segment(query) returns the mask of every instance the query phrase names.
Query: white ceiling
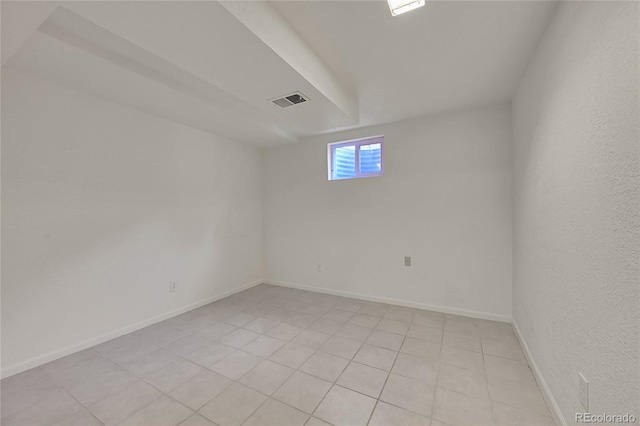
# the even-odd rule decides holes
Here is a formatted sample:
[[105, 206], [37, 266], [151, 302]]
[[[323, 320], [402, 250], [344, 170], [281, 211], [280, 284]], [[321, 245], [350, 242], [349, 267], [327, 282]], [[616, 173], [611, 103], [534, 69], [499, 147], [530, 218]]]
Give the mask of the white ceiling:
[[[2, 64], [30, 74], [209, 132], [264, 147], [294, 142], [305, 136], [394, 121], [427, 114], [508, 100], [556, 4], [552, 2], [481, 2], [428, 1], [426, 7], [392, 18], [385, 2], [353, 1], [223, 2], [207, 1], [138, 1], [16, 2], [2, 1]], [[267, 100], [299, 90], [311, 101], [282, 110]]]

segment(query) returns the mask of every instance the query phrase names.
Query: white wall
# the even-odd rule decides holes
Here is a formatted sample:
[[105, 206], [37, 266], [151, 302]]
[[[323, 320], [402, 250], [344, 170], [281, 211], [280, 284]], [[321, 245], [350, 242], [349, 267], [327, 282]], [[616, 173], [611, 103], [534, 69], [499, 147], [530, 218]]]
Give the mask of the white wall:
[[531, 63], [513, 102], [514, 134], [514, 318], [566, 421], [573, 423], [575, 412], [585, 412], [579, 403], [578, 372], [582, 372], [590, 382], [590, 412], [615, 414], [630, 412], [640, 417], [639, 301], [639, 270], [640, 238], [638, 217], [639, 149], [639, 2], [562, 2]]
[[[392, 299], [411, 304], [433, 306], [506, 320], [511, 316], [511, 167], [510, 113], [507, 105], [441, 115], [319, 137], [293, 145], [265, 151], [263, 211], [264, 215], [265, 273], [268, 281], [311, 287], [334, 292]], [[385, 136], [385, 176], [374, 178], [334, 181], [327, 181], [327, 143], [380, 134]], [[412, 267], [403, 267], [404, 255], [412, 256]], [[323, 264], [323, 272], [316, 272], [317, 264]]]
[[[262, 278], [261, 228], [261, 153], [255, 149], [4, 69], [2, 79], [2, 245], [3, 252], [2, 301], [2, 369], [4, 374], [30, 367], [101, 336], [231, 291]], [[178, 292], [169, 294], [169, 280], [178, 281]]]

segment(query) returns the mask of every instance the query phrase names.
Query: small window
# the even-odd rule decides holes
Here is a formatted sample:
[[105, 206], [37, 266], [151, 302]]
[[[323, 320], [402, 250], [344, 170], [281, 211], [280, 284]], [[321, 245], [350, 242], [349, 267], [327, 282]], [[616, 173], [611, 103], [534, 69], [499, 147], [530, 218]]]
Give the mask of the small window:
[[379, 176], [383, 174], [383, 152], [384, 136], [376, 136], [368, 138], [341, 142], [332, 143], [328, 145], [328, 156], [329, 180], [336, 180]]

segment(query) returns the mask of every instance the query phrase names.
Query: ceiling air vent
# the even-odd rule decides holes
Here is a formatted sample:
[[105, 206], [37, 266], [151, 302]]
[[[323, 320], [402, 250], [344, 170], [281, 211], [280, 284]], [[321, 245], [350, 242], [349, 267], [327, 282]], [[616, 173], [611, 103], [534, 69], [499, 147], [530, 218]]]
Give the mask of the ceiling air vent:
[[286, 108], [287, 107], [305, 102], [309, 100], [307, 97], [299, 92], [294, 92], [294, 93], [278, 98], [270, 100], [272, 102], [276, 105], [282, 108]]

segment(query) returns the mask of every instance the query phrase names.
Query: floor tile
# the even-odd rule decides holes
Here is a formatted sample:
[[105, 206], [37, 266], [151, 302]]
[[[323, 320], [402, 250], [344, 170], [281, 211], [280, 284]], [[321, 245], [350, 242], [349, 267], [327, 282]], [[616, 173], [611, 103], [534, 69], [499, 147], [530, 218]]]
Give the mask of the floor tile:
[[213, 342], [205, 345], [188, 354], [184, 355], [184, 358], [206, 368], [210, 368], [214, 364], [232, 354], [237, 350], [221, 343]]
[[364, 327], [357, 326], [349, 324], [345, 324], [341, 329], [336, 332], [336, 336], [343, 337], [361, 342], [364, 342], [372, 332], [372, 329]]
[[295, 315], [296, 315], [296, 312], [291, 310], [281, 308], [277, 308], [263, 316], [263, 317], [277, 322], [281, 322], [285, 321]]
[[379, 330], [374, 330], [369, 336], [366, 342], [371, 345], [377, 346], [396, 351], [399, 351], [401, 347], [404, 340], [404, 336]]
[[400, 350], [400, 352], [424, 358], [428, 361], [433, 362], [438, 362], [440, 357], [441, 348], [441, 344], [426, 341], [409, 337], [406, 337]]
[[258, 304], [253, 306], [246, 308], [243, 312], [254, 315], [260, 317], [261, 317], [268, 313], [273, 311], [275, 309], [273, 306]]
[[473, 319], [464, 317], [458, 316], [447, 315], [445, 321], [445, 331], [473, 336], [479, 336], [478, 329], [476, 323]]
[[323, 317], [323, 318], [345, 323], [351, 319], [354, 315], [354, 313], [352, 312], [341, 310], [336, 309], [332, 309], [332, 310], [326, 313]]
[[101, 356], [98, 352], [90, 348], [61, 358], [50, 362], [41, 366], [41, 369], [51, 374], [55, 374], [89, 361], [93, 360]]
[[390, 371], [392, 367], [398, 352], [366, 344], [364, 344], [353, 358], [354, 361], [380, 369]]
[[66, 387], [72, 387], [91, 379], [111, 371], [121, 369], [116, 363], [104, 358], [97, 358], [68, 369], [50, 375], [54, 381]]
[[442, 343], [443, 334], [443, 330], [441, 329], [418, 325], [416, 324], [411, 324], [407, 333], [407, 337], [409, 337], [427, 341], [435, 343]]
[[311, 313], [299, 313], [286, 320], [286, 324], [287, 323], [300, 327], [307, 328], [321, 318], [320, 316], [309, 314]]
[[400, 353], [398, 355], [391, 371], [396, 374], [413, 379], [418, 380], [424, 383], [435, 385], [438, 374], [438, 364], [430, 362], [425, 359], [411, 355]]
[[208, 344], [212, 343], [211, 339], [195, 335], [190, 335], [179, 339], [166, 346], [165, 349], [177, 355], [184, 356], [191, 353], [199, 348]]
[[335, 308], [338, 309], [351, 312], [358, 312], [361, 307], [367, 302], [361, 300], [350, 298], [340, 300], [335, 304]]
[[119, 423], [141, 409], [162, 396], [160, 392], [144, 382], [139, 381], [124, 389], [88, 407], [87, 407], [92, 414], [105, 424], [111, 425]]
[[489, 393], [491, 398], [494, 402], [503, 404], [521, 410], [534, 412], [544, 416], [550, 416], [550, 413], [539, 389], [536, 385], [527, 385], [522, 383], [490, 376], [488, 377], [489, 385]]
[[385, 318], [383, 318], [375, 328], [379, 330], [397, 334], [404, 335], [407, 333], [410, 325], [409, 323], [399, 321]]
[[183, 405], [169, 397], [163, 396], [149, 405], [143, 408], [120, 424], [124, 426], [138, 426], [142, 425], [165, 426], [173, 426], [177, 425], [194, 413]]
[[342, 372], [349, 362], [349, 361], [343, 358], [320, 351], [318, 351], [307, 360], [299, 369], [301, 371], [306, 373], [323, 379], [332, 382], [334, 382]]
[[330, 382], [299, 372], [295, 372], [272, 396], [278, 400], [308, 413], [312, 413], [325, 395], [331, 386]]
[[238, 329], [218, 339], [219, 342], [234, 348], [239, 349], [254, 340], [260, 336], [260, 334], [255, 332], [243, 329]]
[[162, 322], [163, 323], [158, 323], [135, 332], [133, 333], [141, 337], [146, 341], [151, 344], [159, 347], [163, 347], [177, 340], [190, 334], [189, 332], [175, 327], [169, 324]]
[[328, 423], [324, 422], [324, 421], [314, 417], [310, 417], [310, 418], [305, 425], [306, 426], [333, 426]]
[[107, 396], [119, 391], [139, 380], [136, 376], [122, 369], [110, 371], [106, 373], [65, 389], [79, 402], [85, 406], [92, 404]]
[[144, 381], [150, 384], [162, 392], [169, 392], [175, 388], [201, 372], [204, 368], [185, 360], [181, 360], [151, 374], [144, 378]]
[[387, 371], [381, 370], [351, 361], [335, 383], [339, 385], [378, 399], [389, 373]]
[[441, 365], [438, 377], [438, 386], [444, 389], [460, 393], [473, 398], [483, 399], [487, 400], [489, 398], [488, 389], [488, 385], [485, 374], [481, 372], [447, 365]]
[[199, 334], [210, 339], [214, 340], [218, 340], [221, 338], [238, 329], [237, 327], [228, 324], [222, 323], [216, 323], [211, 325], [204, 329], [200, 330]]
[[133, 374], [139, 377], [144, 377], [170, 365], [180, 360], [181, 359], [177, 356], [164, 349], [160, 349], [138, 358], [122, 364], [121, 366]]
[[215, 424], [199, 414], [198, 415], [197, 413], [192, 415], [180, 424], [180, 426], [216, 426]]
[[259, 318], [256, 316], [245, 312], [241, 312], [224, 319], [223, 322], [237, 327], [242, 327]]
[[347, 359], [352, 359], [362, 345], [361, 342], [338, 336], [334, 336], [329, 339], [321, 348], [322, 351]]
[[258, 365], [253, 369], [242, 377], [239, 382], [251, 388], [259, 391], [265, 394], [270, 395], [274, 392], [293, 374], [295, 370], [268, 360], [265, 360]]
[[331, 308], [330, 307], [314, 305], [310, 305], [305, 308], [304, 312], [310, 315], [318, 317], [321, 317], [331, 310]]
[[484, 354], [504, 358], [515, 360], [521, 362], [527, 362], [522, 349], [519, 344], [509, 341], [504, 341], [489, 339], [482, 339], [482, 350]]
[[234, 383], [222, 393], [202, 408], [199, 413], [208, 419], [221, 426], [231, 426], [240, 425], [249, 418], [254, 411], [266, 401], [267, 397], [258, 392], [238, 383]]
[[391, 373], [388, 378], [381, 395], [380, 400], [405, 409], [425, 416], [430, 417], [434, 394], [434, 386], [418, 381], [407, 378]]
[[282, 308], [290, 311], [297, 312], [306, 312], [307, 310], [308, 305], [307, 303], [303, 301], [293, 300], [287, 300], [282, 306]]
[[373, 302], [368, 302], [359, 309], [358, 313], [370, 315], [375, 316], [382, 318], [388, 311], [388, 305], [381, 304]]
[[289, 341], [302, 332], [305, 329], [300, 327], [285, 323], [282, 323], [277, 326], [271, 329], [264, 334], [284, 341]]
[[309, 415], [301, 411], [286, 405], [273, 399], [270, 399], [254, 412], [254, 414], [242, 425], [247, 426], [304, 426], [309, 417]]
[[414, 324], [433, 328], [443, 329], [445, 321], [445, 314], [429, 311], [425, 311], [419, 310], [414, 313], [413, 322]]
[[490, 401], [483, 399], [475, 399], [456, 392], [450, 391], [437, 387], [433, 408], [433, 418], [448, 424], [471, 424], [480, 426], [493, 424], [493, 418]]
[[334, 334], [344, 325], [341, 322], [325, 318], [321, 318], [309, 326], [309, 329], [312, 330], [318, 331], [329, 334]]
[[258, 318], [244, 326], [245, 329], [258, 333], [264, 333], [278, 325], [280, 323], [277, 321], [265, 318]]
[[441, 354], [440, 361], [441, 363], [474, 370], [477, 371], [484, 371], [484, 363], [482, 354], [475, 352], [451, 347], [443, 346], [441, 350]]
[[28, 426], [48, 424], [54, 424], [72, 416], [76, 413], [82, 410], [82, 406], [64, 390], [58, 389], [48, 397], [27, 408], [19, 411], [2, 419], [2, 424], [8, 426], [19, 425]]
[[501, 322], [475, 319], [479, 332], [482, 338], [488, 338], [496, 340], [500, 340], [513, 341], [517, 342], [517, 338], [511, 324], [507, 322]]
[[82, 409], [71, 416], [55, 424], [55, 426], [102, 426], [103, 424], [94, 416], [90, 412], [85, 409]]
[[496, 426], [557, 426], [551, 416], [544, 416], [536, 413], [520, 410], [501, 404], [493, 403], [493, 410]]
[[288, 343], [269, 357], [269, 359], [280, 364], [294, 368], [298, 368], [316, 351], [313, 349], [292, 343]]
[[292, 343], [303, 346], [313, 349], [317, 349], [321, 347], [331, 336], [328, 334], [317, 331], [307, 329], [299, 334], [293, 339], [291, 341]]
[[237, 380], [257, 365], [261, 360], [261, 358], [251, 354], [238, 350], [210, 367], [210, 369], [227, 377], [233, 380]]
[[159, 348], [145, 341], [141, 341], [103, 353], [104, 357], [120, 365], [124, 364], [155, 351]]
[[393, 425], [410, 426], [430, 426], [430, 419], [415, 413], [410, 412], [401, 408], [379, 401], [376, 406], [368, 426], [389, 426]]
[[262, 335], [253, 341], [244, 346], [242, 350], [261, 357], [268, 357], [270, 356], [284, 345], [286, 342], [277, 339], [269, 336]]
[[134, 334], [127, 334], [122, 336], [115, 338], [101, 344], [95, 346], [90, 348], [102, 354], [119, 348], [143, 341], [141, 337]]
[[321, 426], [345, 424], [398, 425], [427, 425], [446, 426], [456, 424], [551, 425], [553, 421], [510, 324], [272, 286], [263, 284], [172, 318], [1, 381], [2, 424], [42, 424], [75, 425], [146, 423], [192, 426], [257, 425], [302, 425]]
[[447, 331], [445, 331], [442, 344], [445, 346], [449, 346], [461, 349], [477, 352], [482, 352], [482, 349], [479, 336], [473, 335], [460, 334]]
[[411, 311], [397, 311], [392, 309], [391, 311], [385, 314], [384, 319], [386, 319], [411, 323], [413, 319], [413, 312]]
[[485, 370], [487, 375], [520, 382], [526, 384], [537, 385], [532, 372], [526, 363], [488, 355], [485, 355], [484, 359], [485, 365]]
[[232, 384], [231, 380], [221, 375], [211, 371], [205, 370], [190, 379], [170, 392], [170, 396], [193, 410], [198, 410], [205, 404], [214, 398]]
[[60, 385], [56, 383], [40, 368], [35, 368], [2, 380], [0, 393], [1, 399], [1, 413], [3, 418], [22, 410], [40, 401], [52, 396], [60, 389]]
[[367, 396], [339, 386], [333, 386], [322, 402], [318, 407], [314, 413], [315, 416], [336, 426], [347, 425], [366, 425], [375, 405], [376, 400]]

